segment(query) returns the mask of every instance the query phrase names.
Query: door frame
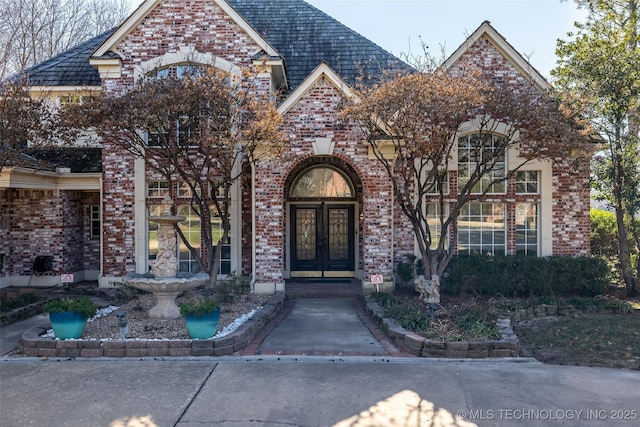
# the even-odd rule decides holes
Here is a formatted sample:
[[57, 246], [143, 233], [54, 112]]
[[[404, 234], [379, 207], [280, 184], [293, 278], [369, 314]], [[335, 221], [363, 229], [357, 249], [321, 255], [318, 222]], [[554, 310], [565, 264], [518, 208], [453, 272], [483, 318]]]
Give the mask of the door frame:
[[[317, 200], [311, 201], [294, 201], [286, 203], [286, 222], [285, 226], [287, 231], [285, 240], [286, 246], [286, 263], [285, 278], [350, 278], [357, 277], [357, 271], [359, 263], [359, 240], [358, 236], [359, 230], [359, 219], [360, 215], [358, 201]], [[322, 204], [332, 206], [340, 206], [338, 205], [352, 206], [353, 211], [352, 228], [352, 234], [350, 238], [353, 242], [353, 270], [343, 271], [318, 270], [302, 271], [298, 270], [292, 271], [293, 232], [292, 228], [293, 224], [292, 215], [295, 206], [322, 206]]]

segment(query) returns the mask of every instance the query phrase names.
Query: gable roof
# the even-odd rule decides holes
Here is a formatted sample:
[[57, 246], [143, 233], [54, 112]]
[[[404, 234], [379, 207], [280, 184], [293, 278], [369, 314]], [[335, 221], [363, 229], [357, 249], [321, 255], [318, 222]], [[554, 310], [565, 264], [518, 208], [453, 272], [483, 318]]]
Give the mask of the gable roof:
[[498, 32], [491, 25], [489, 21], [484, 21], [458, 48], [442, 65], [442, 69], [448, 69], [454, 65], [470, 47], [484, 37], [525, 77], [538, 86], [539, 89], [544, 90], [550, 88], [550, 83]]
[[[226, 0], [227, 4], [233, 8], [257, 35], [266, 41], [265, 49], [271, 45], [285, 61], [290, 90], [294, 90], [320, 63], [325, 62], [349, 84], [354, 84], [360, 77], [373, 78], [385, 70], [411, 71], [411, 67], [377, 45], [318, 9], [301, 0]], [[158, 1], [149, 1], [141, 5], [121, 27], [110, 30], [48, 60], [29, 68], [21, 74], [28, 74], [31, 86], [101, 86], [99, 72], [89, 62], [90, 57], [102, 47], [118, 39], [119, 32], [127, 23], [136, 25], [144, 11], [143, 6], [153, 7]], [[113, 57], [113, 52], [105, 51], [103, 56]]]

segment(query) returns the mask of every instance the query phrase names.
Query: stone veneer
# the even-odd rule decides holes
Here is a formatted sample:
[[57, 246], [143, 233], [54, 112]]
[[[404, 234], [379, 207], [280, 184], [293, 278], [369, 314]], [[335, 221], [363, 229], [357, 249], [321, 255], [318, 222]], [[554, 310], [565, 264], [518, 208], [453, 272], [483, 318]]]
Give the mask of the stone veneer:
[[256, 334], [270, 319], [274, 317], [283, 306], [285, 298], [284, 293], [278, 293], [272, 297], [260, 309], [233, 332], [223, 337], [199, 340], [150, 340], [138, 339], [116, 340], [61, 340], [40, 337], [43, 328], [35, 328], [23, 334], [21, 342], [21, 351], [24, 356], [31, 357], [85, 357], [89, 358], [100, 357], [179, 357], [202, 356], [219, 356], [230, 355], [239, 351], [249, 344]]

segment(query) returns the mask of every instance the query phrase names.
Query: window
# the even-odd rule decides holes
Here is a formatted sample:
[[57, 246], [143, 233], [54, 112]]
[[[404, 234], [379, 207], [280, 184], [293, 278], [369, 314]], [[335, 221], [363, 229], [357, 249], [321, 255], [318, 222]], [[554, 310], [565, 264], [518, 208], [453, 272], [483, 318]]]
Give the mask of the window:
[[[167, 146], [175, 143], [180, 146], [188, 147], [197, 145], [194, 139], [200, 134], [199, 129], [199, 122], [198, 118], [192, 118], [186, 114], [173, 121], [173, 126], [171, 126], [172, 121], [170, 119], [164, 126], [158, 127], [151, 127], [147, 129], [147, 144], [150, 146]], [[175, 135], [175, 141], [170, 140], [171, 135]]]
[[70, 95], [63, 95], [59, 96], [59, 102], [61, 107], [63, 107], [67, 105], [76, 104], [81, 104], [82, 102], [82, 96], [77, 94], [74, 94]]
[[[157, 256], [158, 248], [158, 240], [157, 236], [158, 224], [147, 221], [148, 227], [148, 260], [155, 260]], [[156, 216], [160, 216], [162, 214], [163, 208], [162, 206], [148, 206], [148, 217]]]
[[164, 130], [165, 129], [160, 129], [156, 127], [152, 127], [147, 129], [147, 144], [150, 146], [162, 146], [164, 141], [166, 141], [169, 137], [170, 133]]
[[439, 174], [439, 182], [435, 178], [434, 174], [429, 173], [425, 179], [425, 194], [435, 195], [440, 194], [449, 194], [449, 178], [448, 173], [444, 172]]
[[[178, 225], [191, 246], [195, 248], [198, 255], [200, 257], [201, 245], [201, 234], [202, 230], [201, 225], [200, 218], [190, 205], [182, 205], [178, 207], [178, 214], [187, 218]], [[179, 243], [178, 262], [178, 271], [183, 272], [197, 273], [199, 269], [196, 258], [195, 258], [181, 239]], [[218, 274], [230, 274], [231, 270], [231, 254], [230, 241], [223, 244]], [[221, 237], [223, 232], [222, 227], [222, 222], [218, 216], [212, 216], [211, 225], [212, 241], [217, 242]], [[215, 212], [215, 207], [211, 209]]]
[[169, 181], [149, 181], [147, 189], [147, 197], [152, 198], [162, 198], [170, 195], [169, 188]]
[[[187, 240], [192, 247], [196, 249], [197, 255], [200, 256], [201, 244], [201, 225], [200, 218], [189, 205], [178, 206], [178, 214], [187, 218], [179, 223], [179, 227]], [[180, 239], [179, 244], [178, 267], [178, 271], [196, 273], [199, 271], [197, 260], [188, 249], [184, 242]]]
[[[187, 182], [185, 181], [180, 181], [178, 184], [178, 190], [177, 194], [179, 198], [192, 198], [193, 194], [193, 192], [191, 188]], [[199, 196], [201, 194], [200, 189], [201, 188], [196, 188], [196, 192]]]
[[515, 228], [516, 236], [516, 255], [525, 255], [538, 256], [538, 205], [534, 203], [517, 203], [516, 208]]
[[202, 66], [190, 63], [184, 63], [180, 64], [173, 64], [155, 69], [147, 74], [147, 78], [154, 79], [178, 78], [189, 77], [199, 77], [202, 73]]
[[[431, 244], [430, 248], [435, 249], [438, 245], [442, 237], [442, 228], [440, 220], [440, 203], [426, 203], [427, 215], [427, 222], [431, 236]], [[448, 214], [448, 206], [445, 205], [445, 212], [443, 213], [443, 217], [446, 221]], [[445, 242], [444, 247], [448, 249], [448, 240], [445, 235]]]
[[463, 207], [458, 220], [458, 253], [466, 254], [506, 255], [506, 229], [505, 224], [506, 214], [505, 205], [501, 203], [486, 203], [475, 202], [468, 203]]
[[352, 198], [356, 196], [350, 182], [346, 177], [336, 170], [328, 167], [315, 167], [305, 171], [297, 177], [292, 187], [291, 193], [291, 197], [306, 198]]
[[492, 164], [491, 169], [480, 178], [473, 186], [471, 190], [471, 194], [480, 194], [485, 192], [496, 194], [503, 194], [507, 191], [504, 179], [506, 176], [506, 165], [504, 151], [505, 138], [491, 134], [472, 134], [458, 138], [458, 188], [461, 189], [471, 180], [476, 181], [473, 177], [474, 173], [477, 169], [483, 169], [488, 168]]
[[518, 171], [516, 174], [516, 194], [539, 194], [539, 178], [538, 180], [539, 172], [537, 171]]
[[[221, 254], [219, 274], [231, 274], [231, 249], [229, 237], [226, 242], [223, 244]], [[212, 216], [211, 225], [212, 241], [217, 242], [222, 237], [223, 231], [222, 222], [219, 216], [215, 215], [216, 216]], [[215, 210], [213, 206], [211, 210]]]
[[92, 238], [100, 237], [101, 233], [100, 206], [90, 206], [90, 234]]

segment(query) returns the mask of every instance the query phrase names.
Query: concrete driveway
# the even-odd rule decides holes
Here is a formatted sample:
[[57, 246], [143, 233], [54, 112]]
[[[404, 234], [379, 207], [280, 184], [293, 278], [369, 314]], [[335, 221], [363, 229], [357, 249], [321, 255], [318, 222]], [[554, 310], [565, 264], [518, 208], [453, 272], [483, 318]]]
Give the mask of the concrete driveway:
[[640, 405], [640, 373], [626, 370], [545, 365], [528, 359], [500, 361], [459, 361], [410, 358], [299, 356], [273, 356], [156, 360], [46, 360], [11, 358], [0, 360], [0, 426], [107, 426], [111, 427], [202, 426], [470, 426], [627, 426], [638, 425]]

